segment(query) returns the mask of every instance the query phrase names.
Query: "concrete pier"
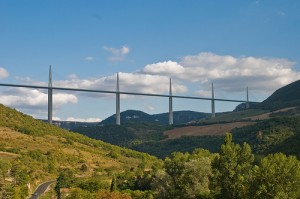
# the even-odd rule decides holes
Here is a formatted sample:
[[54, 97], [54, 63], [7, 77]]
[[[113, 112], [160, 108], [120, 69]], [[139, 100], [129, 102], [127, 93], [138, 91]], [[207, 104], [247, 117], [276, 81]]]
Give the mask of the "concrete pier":
[[53, 102], [52, 98], [53, 100], [52, 91], [52, 69], [50, 64], [49, 73], [48, 89], [48, 123], [51, 124], [52, 124], [52, 106]]
[[173, 125], [173, 110], [172, 95], [172, 82], [170, 77], [169, 93], [169, 125]]
[[212, 82], [212, 91], [211, 106], [211, 118], [214, 118], [215, 116], [215, 105], [214, 90], [214, 86]]
[[120, 92], [119, 87], [119, 73], [117, 73], [117, 78], [116, 93], [116, 125], [120, 125], [121, 124], [120, 121], [120, 94], [119, 90]]

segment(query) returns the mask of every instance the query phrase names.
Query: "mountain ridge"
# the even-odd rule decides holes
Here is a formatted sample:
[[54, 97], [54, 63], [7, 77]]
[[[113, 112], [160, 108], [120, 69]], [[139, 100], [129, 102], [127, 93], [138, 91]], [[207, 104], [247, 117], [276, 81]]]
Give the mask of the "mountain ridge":
[[[120, 115], [121, 123], [134, 122], [147, 122], [160, 124], [164, 125], [168, 125], [169, 123], [169, 113], [151, 114], [149, 114], [139, 110], [127, 110], [120, 113]], [[194, 120], [207, 118], [212, 114], [208, 113], [207, 113], [192, 111], [184, 110], [186, 111], [173, 111], [173, 123], [176, 124], [182, 124], [193, 121]], [[115, 120], [116, 116], [115, 114], [100, 122], [99, 125], [114, 124], [115, 124]]]

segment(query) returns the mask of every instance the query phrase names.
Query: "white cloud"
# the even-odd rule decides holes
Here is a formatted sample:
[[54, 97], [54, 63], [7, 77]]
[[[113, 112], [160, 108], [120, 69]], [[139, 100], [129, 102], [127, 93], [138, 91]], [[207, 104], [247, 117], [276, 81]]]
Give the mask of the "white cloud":
[[85, 57], [84, 60], [87, 61], [91, 61], [95, 58], [89, 56], [87, 57]]
[[[165, 76], [137, 73], [119, 73], [120, 91], [127, 92], [143, 93], [164, 94], [168, 94], [169, 88], [169, 78]], [[57, 87], [76, 88], [96, 90], [116, 91], [116, 75], [112, 75], [110, 76], [102, 77], [98, 78], [84, 79], [75, 79], [55, 81], [53, 82], [53, 86]], [[181, 84], [177, 81], [173, 81], [172, 88], [173, 93], [182, 93], [187, 91], [187, 87]], [[99, 94], [83, 92], [80, 92], [81, 95], [93, 97], [97, 97], [101, 96], [108, 97], [116, 97], [112, 94]], [[130, 96], [121, 95], [122, 98], [126, 98]]]
[[270, 58], [243, 57], [225, 56], [205, 52], [194, 56], [185, 56], [179, 63], [173, 62], [162, 62], [145, 66], [142, 71], [145, 73], [160, 75], [161, 74], [174, 77], [180, 80], [190, 82], [198, 82], [203, 83], [214, 82], [216, 87], [225, 91], [239, 91], [244, 90], [247, 85], [253, 91], [268, 93], [272, 92], [276, 89], [294, 81], [300, 79], [300, 73], [294, 70], [295, 63], [286, 59]]
[[[121, 91], [137, 92], [146, 93], [156, 93], [165, 94], [169, 92], [169, 77], [161, 75], [140, 74], [138, 73], [121, 73], [119, 74], [120, 80], [120, 87]], [[187, 87], [178, 83], [177, 81], [173, 81], [172, 88], [172, 92], [175, 93], [182, 93], [187, 91]]]
[[125, 55], [126, 55], [130, 52], [130, 48], [129, 47], [125, 45], [118, 49], [116, 48], [108, 47], [104, 46], [103, 49], [111, 53], [112, 55], [107, 59], [110, 61], [116, 62], [119, 61], [123, 61], [125, 59]]
[[5, 69], [1, 67], [0, 68], [0, 79], [3, 79], [8, 77], [9, 75], [8, 71]]
[[165, 62], [161, 62], [153, 64], [146, 65], [142, 71], [142, 72], [150, 74], [171, 75], [174, 74], [180, 74], [184, 73], [185, 70], [183, 66], [179, 65], [177, 62], [171, 61], [167, 61]]
[[79, 118], [69, 117], [64, 121], [82, 122], [100, 122], [103, 120], [100, 118]]
[[[15, 88], [2, 92], [2, 94], [0, 97], [0, 103], [9, 106], [21, 109], [34, 109], [41, 110], [45, 109], [46, 106], [47, 108], [48, 100], [48, 94], [36, 89]], [[53, 95], [53, 106], [54, 110], [55, 110], [59, 109], [62, 105], [70, 103], [77, 103], [78, 101], [76, 96], [71, 94], [55, 93]]]

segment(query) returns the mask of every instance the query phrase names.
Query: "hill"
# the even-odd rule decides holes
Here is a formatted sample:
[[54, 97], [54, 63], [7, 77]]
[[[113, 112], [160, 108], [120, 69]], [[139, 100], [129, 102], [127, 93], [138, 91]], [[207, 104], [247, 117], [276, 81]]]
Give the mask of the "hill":
[[[60, 127], [61, 128], [69, 130], [74, 129], [78, 127], [85, 126], [95, 126], [99, 124], [99, 122], [86, 122], [70, 121], [53, 121], [53, 124]], [[42, 121], [46, 122], [48, 121], [44, 120]]]
[[[185, 124], [193, 121], [196, 120], [209, 118], [212, 115], [209, 113], [198, 112], [192, 111], [174, 111], [173, 114], [173, 121], [174, 125], [176, 125]], [[168, 125], [169, 123], [169, 113], [162, 113], [160, 114], [156, 114], [152, 115], [153, 119], [154, 117], [156, 121], [160, 121], [163, 124]]]
[[300, 104], [300, 80], [298, 80], [279, 89], [275, 91], [272, 95], [262, 102], [263, 103], [258, 104], [259, 109], [260, 108], [272, 110], [276, 110], [282, 108], [295, 106], [299, 106]]
[[[300, 80], [298, 80], [278, 89], [264, 101], [260, 103], [251, 103], [249, 104], [251, 109], [260, 109], [273, 111], [284, 108], [296, 106], [300, 106]], [[246, 110], [246, 104], [244, 103], [240, 103], [234, 110], [234, 112], [236, 112]]]
[[246, 141], [251, 147], [255, 153], [265, 155], [270, 153], [281, 152], [290, 155], [296, 155], [300, 160], [300, 117], [298, 116], [296, 117], [279, 117], [261, 121], [251, 126], [247, 126], [240, 128], [234, 129], [232, 130], [233, 136], [234, 141], [241, 144]]
[[79, 179], [86, 180], [93, 176], [98, 179], [97, 181], [104, 187], [109, 187], [113, 175], [130, 171], [134, 172], [142, 162], [147, 168], [159, 161], [154, 157], [146, 154], [115, 146], [96, 140], [91, 139], [85, 136], [62, 129], [35, 119], [10, 108], [0, 105], [0, 177], [0, 194], [10, 194], [17, 198], [24, 198], [28, 193], [33, 191], [37, 184], [45, 180], [56, 179], [60, 171], [67, 169], [72, 171]]
[[[127, 123], [138, 122], [145, 122], [154, 123], [162, 125], [168, 125], [169, 121], [168, 115], [169, 113], [154, 114], [152, 115], [145, 113], [141, 111], [133, 110], [128, 110], [120, 113], [121, 124]], [[190, 122], [194, 120], [197, 120], [206, 118], [210, 117], [210, 113], [206, 113], [191, 111], [174, 111], [173, 114], [173, 120], [174, 124], [182, 124]], [[115, 124], [116, 118], [115, 120], [116, 116], [114, 114], [101, 122], [100, 125]]]
[[163, 132], [170, 128], [167, 126], [153, 123], [145, 122], [128, 122], [121, 125], [109, 124], [102, 126], [83, 127], [79, 127], [72, 130], [74, 131], [95, 139], [101, 140], [112, 144], [130, 148], [141, 143], [151, 141], [158, 141], [165, 138]]

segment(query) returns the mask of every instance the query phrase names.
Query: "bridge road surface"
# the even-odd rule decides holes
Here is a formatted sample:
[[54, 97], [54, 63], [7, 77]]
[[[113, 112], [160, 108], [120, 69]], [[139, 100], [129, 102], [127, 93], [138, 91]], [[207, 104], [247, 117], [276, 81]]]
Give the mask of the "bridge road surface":
[[51, 184], [55, 182], [53, 179], [52, 181], [48, 181], [43, 183], [38, 186], [38, 187], [29, 199], [38, 199], [40, 195], [42, 195]]

